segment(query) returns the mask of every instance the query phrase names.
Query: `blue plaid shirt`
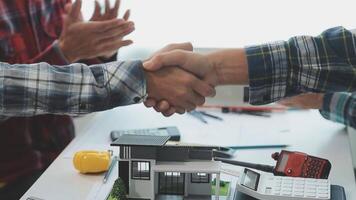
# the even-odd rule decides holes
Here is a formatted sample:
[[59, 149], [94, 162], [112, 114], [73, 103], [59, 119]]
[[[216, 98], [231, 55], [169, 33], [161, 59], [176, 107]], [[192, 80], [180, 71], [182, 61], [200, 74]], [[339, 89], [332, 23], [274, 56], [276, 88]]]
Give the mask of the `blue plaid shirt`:
[[329, 93], [325, 94], [323, 102], [323, 107], [320, 111], [320, 112], [324, 118], [350, 126], [354, 128], [356, 128], [356, 93], [343, 93], [339, 92], [341, 93]]
[[12, 65], [0, 62], [0, 114], [6, 116], [28, 116], [46, 113], [50, 113], [61, 114], [65, 113], [72, 114], [82, 114], [110, 109], [119, 106], [127, 105], [142, 102], [146, 95], [146, 85], [144, 73], [141, 61], [129, 61], [127, 62], [113, 62], [88, 66], [87, 65], [78, 63], [67, 66], [54, 66], [46, 63], [30, 64], [18, 64]]
[[336, 92], [356, 92], [356, 35], [342, 27], [337, 27], [327, 30], [317, 37], [305, 36], [299, 36], [291, 38], [287, 41], [283, 41], [247, 47], [245, 49], [247, 55], [249, 68], [250, 103], [256, 105], [266, 104], [277, 101], [285, 97], [292, 96], [305, 92], [311, 92], [334, 93], [336, 94], [326, 94], [324, 100], [324, 108], [322, 112], [323, 116], [329, 119], [344, 123], [355, 127], [356, 121], [356, 107], [355, 103], [356, 97], [350, 93], [335, 93]]

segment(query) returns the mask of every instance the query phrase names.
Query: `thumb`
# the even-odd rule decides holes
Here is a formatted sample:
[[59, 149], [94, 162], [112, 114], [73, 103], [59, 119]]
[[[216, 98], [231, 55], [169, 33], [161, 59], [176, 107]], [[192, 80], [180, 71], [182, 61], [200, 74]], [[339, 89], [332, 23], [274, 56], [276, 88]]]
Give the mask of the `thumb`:
[[159, 69], [165, 66], [179, 66], [184, 68], [184, 65], [186, 62], [188, 54], [187, 55], [186, 51], [180, 50], [173, 50], [173, 51], [162, 53], [155, 56], [154, 56], [143, 64], [144, 68], [149, 71], [154, 71]]

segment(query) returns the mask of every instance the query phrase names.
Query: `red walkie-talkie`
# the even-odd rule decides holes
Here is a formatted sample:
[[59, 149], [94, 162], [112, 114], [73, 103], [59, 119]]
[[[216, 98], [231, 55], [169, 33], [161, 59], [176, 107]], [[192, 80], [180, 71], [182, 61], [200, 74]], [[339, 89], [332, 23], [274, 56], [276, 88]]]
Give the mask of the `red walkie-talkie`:
[[301, 177], [305, 178], [326, 179], [328, 178], [331, 168], [331, 164], [328, 160], [308, 155], [304, 153], [298, 152], [292, 152], [283, 150], [279, 153], [277, 152], [272, 154], [272, 158], [276, 160], [277, 162], [275, 167], [273, 166], [242, 162], [228, 159], [220, 158], [213, 158], [217, 161], [220, 161], [231, 164], [255, 169], [263, 171], [272, 173], [275, 175], [280, 176]]
[[282, 150], [281, 153], [276, 152], [271, 157], [277, 161], [273, 174], [278, 175], [296, 177], [314, 178], [321, 179], [327, 179], [329, 175], [331, 168], [331, 164], [328, 160], [308, 155], [304, 153], [300, 152], [293, 152]]

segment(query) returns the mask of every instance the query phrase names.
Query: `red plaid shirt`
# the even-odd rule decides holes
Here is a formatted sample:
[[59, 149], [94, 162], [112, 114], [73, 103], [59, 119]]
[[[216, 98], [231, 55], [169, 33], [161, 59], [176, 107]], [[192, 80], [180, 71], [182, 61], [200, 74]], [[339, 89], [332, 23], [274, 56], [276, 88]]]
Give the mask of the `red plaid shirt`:
[[[64, 6], [71, 0], [0, 0], [0, 61], [11, 63], [27, 63], [46, 62], [51, 64], [60, 65], [68, 64], [57, 44], [57, 40], [60, 35], [62, 27], [62, 15], [64, 12]], [[0, 182], [10, 182], [15, 180], [36, 170], [43, 170], [52, 162], [71, 140], [74, 136], [74, 130], [71, 118], [67, 116], [49, 115], [31, 117], [21, 117], [8, 119], [0, 122]], [[103, 61], [99, 59], [81, 61], [87, 64], [95, 64]]]

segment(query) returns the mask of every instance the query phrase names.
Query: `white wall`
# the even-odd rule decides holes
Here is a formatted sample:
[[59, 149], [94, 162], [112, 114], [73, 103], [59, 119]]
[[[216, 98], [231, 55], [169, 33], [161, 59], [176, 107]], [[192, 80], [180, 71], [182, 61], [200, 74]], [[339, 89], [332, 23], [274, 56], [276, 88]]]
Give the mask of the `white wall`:
[[[135, 44], [129, 48], [136, 46], [143, 47], [160, 47], [168, 43], [174, 42], [191, 41], [197, 46], [202, 47], [233, 47], [253, 44], [276, 40], [287, 39], [292, 36], [304, 34], [315, 35], [328, 28], [341, 25], [350, 28], [356, 28], [356, 14], [355, 10], [356, 4], [356, 0], [252, 0], [151, 0], [147, 1], [139, 0], [122, 0], [121, 17], [125, 8], [130, 8], [132, 15], [131, 19], [136, 22], [136, 30], [129, 38], [133, 39]], [[94, 0], [85, 0], [83, 10], [85, 18], [88, 19], [93, 10], [93, 4]]]
[[153, 160], [144, 160], [140, 159], [140, 161], [150, 161], [151, 172], [150, 179], [151, 180], [135, 180], [131, 179], [131, 161], [130, 164], [130, 186], [129, 197], [132, 198], [143, 198], [154, 199], [154, 174], [152, 170], [152, 166], [155, 165], [155, 161]]

